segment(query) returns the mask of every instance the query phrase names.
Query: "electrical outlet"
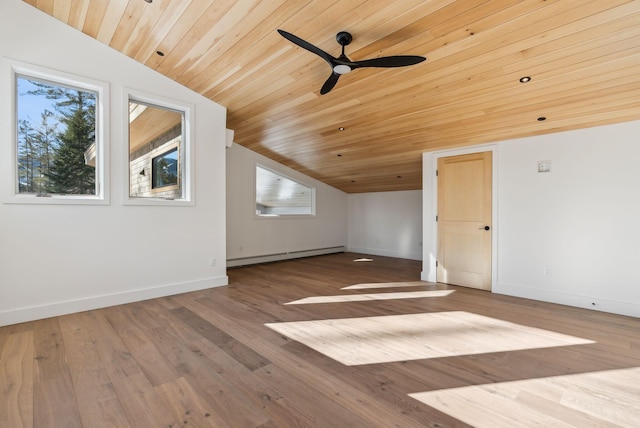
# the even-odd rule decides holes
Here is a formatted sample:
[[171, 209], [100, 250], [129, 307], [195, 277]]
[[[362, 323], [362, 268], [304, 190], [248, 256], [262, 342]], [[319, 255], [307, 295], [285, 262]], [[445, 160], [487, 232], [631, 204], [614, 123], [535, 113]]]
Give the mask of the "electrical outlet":
[[538, 161], [538, 172], [540, 173], [544, 173], [551, 172], [551, 162], [550, 160], [547, 160], [543, 161]]
[[209, 266], [213, 267], [214, 266], [216, 265], [216, 259], [215, 257], [211, 257], [209, 260]]
[[544, 276], [550, 277], [551, 275], [551, 267], [547, 266], [546, 265], [543, 269], [543, 272]]

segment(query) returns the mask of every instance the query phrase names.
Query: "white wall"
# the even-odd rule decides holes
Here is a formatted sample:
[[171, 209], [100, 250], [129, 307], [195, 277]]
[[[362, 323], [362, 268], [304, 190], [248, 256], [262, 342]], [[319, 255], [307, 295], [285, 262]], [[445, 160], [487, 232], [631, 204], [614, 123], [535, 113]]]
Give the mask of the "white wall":
[[[227, 257], [230, 262], [245, 259], [274, 254], [346, 246], [347, 228], [347, 195], [343, 192], [284, 166], [237, 144], [233, 144], [227, 151]], [[312, 217], [255, 217], [255, 167], [257, 163], [316, 189], [316, 215]]]
[[[497, 223], [493, 226], [497, 237], [497, 278], [492, 286], [495, 292], [640, 317], [640, 167], [640, 121], [501, 142], [497, 144]], [[427, 213], [432, 211], [433, 190], [431, 178], [424, 178], [425, 217], [425, 242], [435, 240], [435, 227]], [[550, 160], [552, 165], [551, 173], [537, 173], [537, 161]], [[434, 152], [424, 154], [424, 168], [431, 168]], [[434, 256], [425, 244], [425, 259]], [[544, 267], [551, 267], [551, 276], [544, 276]], [[424, 278], [431, 272], [423, 272]]]
[[422, 193], [419, 189], [414, 191], [403, 191], [349, 194], [348, 199], [348, 251], [418, 260], [422, 260]]
[[[110, 204], [101, 206], [0, 204], [0, 325], [213, 286], [226, 284], [225, 211], [225, 109], [56, 20], [19, 0], [1, 0], [0, 5], [0, 56], [105, 82], [110, 85], [109, 153], [110, 157]], [[126, 148], [124, 134], [126, 101], [124, 87], [194, 105], [195, 113], [195, 206], [139, 206], [123, 205], [127, 166], [124, 161]], [[12, 86], [4, 64], [0, 81], [0, 160], [0, 190], [13, 186], [7, 169], [12, 156], [11, 107], [7, 100]], [[216, 258], [216, 266], [208, 266], [212, 257]]]

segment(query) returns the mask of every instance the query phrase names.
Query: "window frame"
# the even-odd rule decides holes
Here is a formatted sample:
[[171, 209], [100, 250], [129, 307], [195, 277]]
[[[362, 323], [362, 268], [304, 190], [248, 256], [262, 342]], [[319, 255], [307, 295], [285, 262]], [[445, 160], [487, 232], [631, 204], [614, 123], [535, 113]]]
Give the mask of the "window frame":
[[[108, 205], [110, 201], [109, 178], [109, 152], [108, 148], [110, 123], [109, 118], [109, 83], [55, 70], [3, 58], [2, 64], [5, 71], [9, 89], [10, 117], [10, 124], [9, 128], [10, 136], [7, 140], [11, 142], [10, 156], [4, 156], [10, 164], [5, 169], [10, 175], [7, 186], [4, 202], [18, 204], [73, 205]], [[75, 194], [49, 194], [45, 197], [30, 193], [19, 193], [18, 148], [18, 108], [17, 81], [18, 77], [29, 79], [66, 87], [95, 92], [97, 97], [95, 107], [95, 195]]]
[[[254, 218], [262, 220], [269, 219], [311, 219], [316, 217], [316, 187], [302, 180], [294, 178], [293, 177], [278, 170], [256, 161], [254, 162], [253, 175], [253, 202], [252, 200], [253, 214]], [[311, 201], [310, 214], [288, 214], [266, 215], [259, 215], [256, 210], [257, 198], [257, 169], [258, 167], [308, 188], [311, 190]]]
[[[195, 206], [195, 192], [194, 149], [195, 145], [194, 132], [194, 108], [192, 104], [127, 88], [123, 92], [123, 115], [122, 119], [123, 127], [122, 153], [124, 178], [123, 183], [123, 205], [185, 206]], [[179, 155], [183, 157], [182, 168], [178, 177], [178, 181], [182, 187], [182, 197], [173, 199], [151, 196], [139, 197], [131, 196], [131, 186], [129, 126], [129, 102], [136, 102], [154, 107], [167, 109], [182, 113], [183, 117], [182, 130], [182, 140], [179, 145], [175, 144]], [[156, 192], [168, 190], [168, 188], [151, 189]], [[172, 148], [162, 152], [167, 154]]]

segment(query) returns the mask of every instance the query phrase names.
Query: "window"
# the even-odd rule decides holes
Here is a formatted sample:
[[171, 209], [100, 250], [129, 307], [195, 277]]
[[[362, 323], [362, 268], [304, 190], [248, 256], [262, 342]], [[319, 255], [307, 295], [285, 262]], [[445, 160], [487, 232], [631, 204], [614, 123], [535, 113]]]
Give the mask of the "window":
[[177, 148], [174, 148], [152, 159], [152, 189], [160, 189], [172, 186], [178, 186], [178, 155]]
[[43, 203], [105, 203], [104, 175], [105, 167], [104, 152], [104, 130], [108, 125], [106, 119], [106, 85], [81, 78], [47, 70], [38, 67], [24, 66], [16, 63], [11, 66], [14, 91], [14, 152], [13, 161], [14, 185], [12, 202]]
[[129, 172], [128, 189], [129, 203], [138, 204], [185, 204], [191, 201], [189, 181], [190, 163], [188, 129], [190, 108], [170, 102], [159, 101], [155, 98], [137, 94], [128, 94], [128, 155]]
[[296, 215], [315, 215], [315, 189], [256, 164], [256, 215], [262, 217], [272, 217]]

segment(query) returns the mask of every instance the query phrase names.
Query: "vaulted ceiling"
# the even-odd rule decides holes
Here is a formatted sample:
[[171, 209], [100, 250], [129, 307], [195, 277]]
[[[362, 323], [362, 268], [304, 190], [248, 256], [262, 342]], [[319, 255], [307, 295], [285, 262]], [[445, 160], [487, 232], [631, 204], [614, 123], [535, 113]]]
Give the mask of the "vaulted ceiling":
[[[235, 130], [235, 142], [346, 192], [421, 189], [421, 152], [470, 145], [640, 119], [640, 1], [636, 0], [401, 0], [23, 0], [37, 8], [228, 108], [228, 128]], [[427, 61], [410, 67], [358, 69], [341, 77], [333, 91], [323, 96], [318, 92], [332, 71], [324, 60], [284, 39], [276, 30], [283, 28], [334, 56], [341, 54], [335, 33], [349, 30], [354, 40], [345, 50], [352, 61], [394, 55], [426, 55]], [[526, 75], [532, 79], [525, 84], [518, 80]]]

